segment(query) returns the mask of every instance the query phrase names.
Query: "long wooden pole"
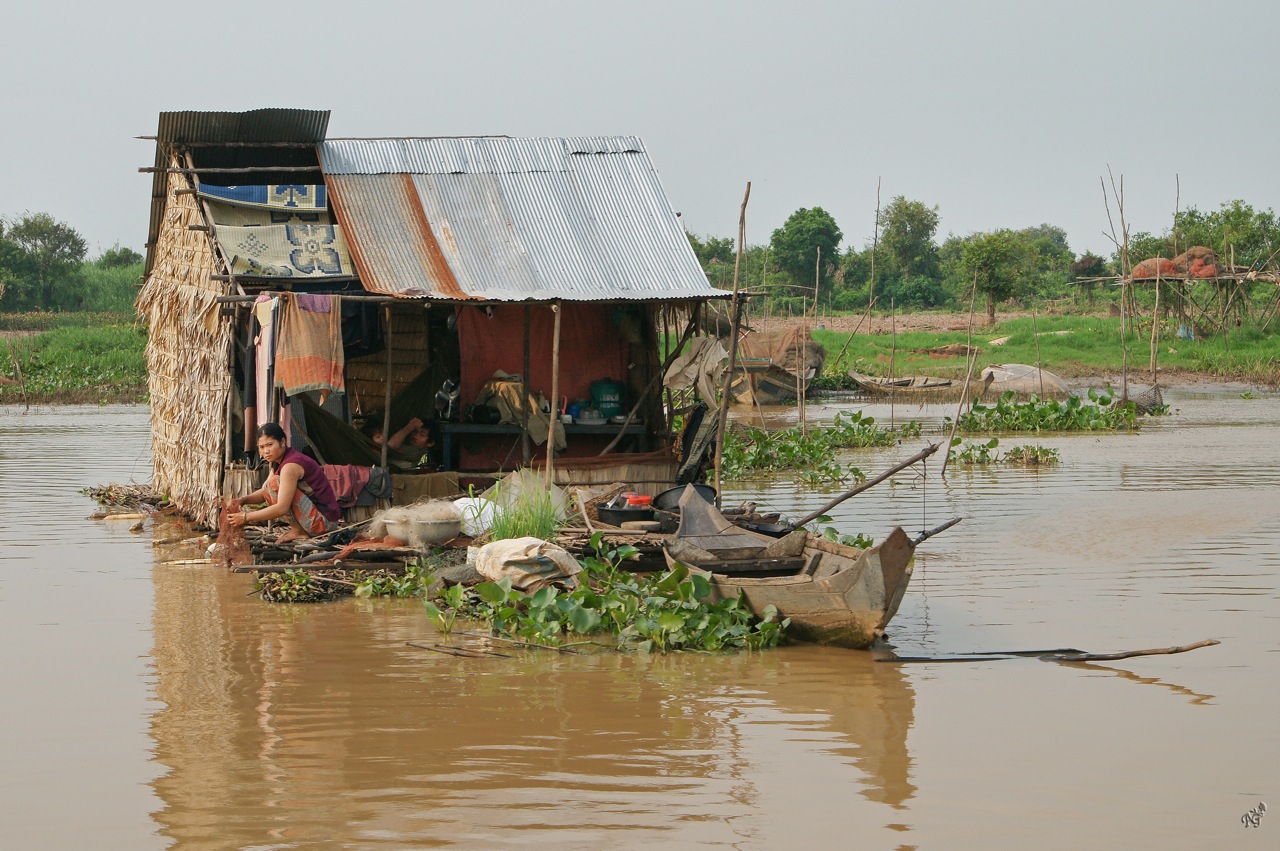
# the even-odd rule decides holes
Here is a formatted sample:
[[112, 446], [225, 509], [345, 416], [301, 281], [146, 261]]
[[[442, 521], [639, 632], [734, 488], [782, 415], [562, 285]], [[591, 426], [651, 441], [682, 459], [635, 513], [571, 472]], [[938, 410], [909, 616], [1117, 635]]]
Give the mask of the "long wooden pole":
[[[384, 308], [386, 347], [386, 369], [384, 393], [384, 408], [382, 430], [382, 440], [380, 456], [380, 466], [384, 468], [388, 467], [388, 450], [391, 433], [390, 429], [391, 415], [390, 405], [392, 396], [393, 337], [390, 305]], [[449, 459], [445, 459], [445, 463], [449, 464]]]
[[532, 453], [530, 437], [528, 429], [529, 413], [529, 376], [531, 364], [530, 353], [531, 306], [526, 303], [524, 310], [524, 323], [522, 393], [521, 410], [522, 414], [521, 431], [522, 457], [523, 463], [527, 468], [532, 458]]
[[[553, 409], [559, 392], [559, 362], [562, 304], [557, 302], [550, 305], [554, 315], [551, 398]], [[549, 425], [547, 440], [546, 467], [546, 488], [550, 489], [554, 480], [554, 452], [556, 420], [554, 418]]]
[[928, 457], [936, 452], [942, 444], [929, 444], [927, 447], [904, 461], [892, 467], [874, 478], [863, 483], [847, 491], [813, 512], [798, 520], [788, 524], [792, 529], [798, 528], [816, 519], [844, 501], [881, 483], [896, 473]]
[[740, 271], [745, 239], [745, 213], [750, 196], [751, 182], [748, 180], [740, 211], [739, 232], [735, 267], [729, 362], [723, 379], [716, 439], [716, 449], [714, 458], [715, 472], [716, 504], [718, 508], [721, 500], [723, 449], [727, 422], [731, 383], [735, 374], [739, 331], [741, 322], [742, 304], [739, 292]]
[[967, 396], [977, 358], [972, 345], [972, 333], [976, 299], [977, 270], [975, 270], [971, 296], [966, 343], [966, 359], [967, 367], [966, 376], [956, 414], [947, 440], [945, 453], [940, 475], [945, 480], [948, 463], [955, 437], [961, 412]]

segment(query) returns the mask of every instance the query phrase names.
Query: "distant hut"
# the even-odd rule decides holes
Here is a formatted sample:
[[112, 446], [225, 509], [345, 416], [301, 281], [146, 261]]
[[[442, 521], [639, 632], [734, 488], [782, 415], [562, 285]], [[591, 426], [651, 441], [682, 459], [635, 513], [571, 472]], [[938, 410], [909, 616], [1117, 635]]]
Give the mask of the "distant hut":
[[[529, 461], [543, 411], [520, 412], [519, 425], [510, 421], [511, 383], [491, 382], [498, 370], [518, 377], [516, 402], [540, 391], [558, 412], [567, 400], [599, 397], [638, 414], [619, 445], [636, 451], [597, 458], [620, 431], [618, 424], [568, 426], [556, 481], [597, 480], [621, 471], [658, 486], [675, 472], [660, 393], [661, 331], [676, 338], [706, 301], [727, 296], [708, 284], [641, 140], [635, 137], [326, 139], [328, 111], [270, 109], [239, 113], [170, 111], [159, 116], [145, 282], [136, 306], [151, 328], [147, 347], [155, 487], [186, 513], [207, 523], [215, 520], [221, 498], [257, 485], [254, 431], [260, 422], [287, 421], [295, 443], [331, 465], [395, 466], [356, 426], [365, 418], [393, 433], [415, 416], [432, 423], [435, 476], [393, 475], [398, 502], [457, 484], [457, 470], [496, 473]], [[488, 397], [478, 422], [465, 422], [459, 409]], [[553, 379], [555, 309], [560, 311], [558, 381]]]

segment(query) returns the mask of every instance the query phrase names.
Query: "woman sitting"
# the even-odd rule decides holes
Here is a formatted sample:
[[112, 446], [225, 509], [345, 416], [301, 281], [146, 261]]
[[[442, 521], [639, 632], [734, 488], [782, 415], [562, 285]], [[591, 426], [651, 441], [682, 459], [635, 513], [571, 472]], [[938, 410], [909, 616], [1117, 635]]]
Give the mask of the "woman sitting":
[[[262, 488], [237, 501], [248, 504], [267, 503], [266, 507], [252, 511], [242, 510], [231, 514], [228, 520], [231, 525], [239, 527], [249, 523], [263, 522], [285, 516], [291, 528], [278, 538], [278, 544], [332, 531], [342, 516], [329, 481], [318, 463], [309, 457], [287, 446], [285, 433], [278, 424], [269, 423], [259, 428], [257, 444], [260, 456], [270, 464], [271, 473]], [[303, 483], [310, 489], [310, 496], [303, 492], [299, 483]]]

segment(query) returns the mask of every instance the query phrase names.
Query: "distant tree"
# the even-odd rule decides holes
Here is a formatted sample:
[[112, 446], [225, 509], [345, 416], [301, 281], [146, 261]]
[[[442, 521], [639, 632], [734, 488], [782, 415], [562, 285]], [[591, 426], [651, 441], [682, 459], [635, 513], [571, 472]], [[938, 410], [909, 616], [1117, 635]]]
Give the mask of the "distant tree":
[[[1070, 264], [1069, 270], [1073, 280], [1078, 281], [1106, 276], [1109, 272], [1105, 258], [1087, 252]], [[1087, 280], [1080, 285], [1087, 295], [1090, 308], [1095, 305], [1096, 282]]]
[[939, 221], [938, 206], [930, 207], [921, 202], [909, 200], [900, 195], [891, 200], [880, 212], [878, 223], [880, 230], [880, 245], [889, 257], [894, 268], [884, 271], [899, 278], [908, 278], [914, 276], [939, 277], [938, 249], [934, 241]]
[[[6, 312], [15, 312], [27, 310], [34, 306], [37, 300], [34, 287], [37, 271], [31, 257], [20, 245], [0, 235], [0, 310]], [[4, 228], [0, 227], [1, 235]]]
[[770, 263], [788, 274], [801, 293], [806, 287], [811, 292], [821, 249], [821, 267], [818, 271], [819, 295], [825, 299], [830, 293], [839, 258], [839, 245], [843, 236], [833, 217], [820, 207], [799, 209], [789, 217], [782, 227], [773, 231], [770, 243]]
[[105, 268], [120, 268], [138, 264], [143, 262], [145, 258], [140, 254], [127, 247], [123, 247], [116, 243], [113, 247], [104, 251], [97, 261], [99, 265]]
[[31, 213], [27, 212], [18, 220], [7, 224], [5, 238], [20, 247], [30, 260], [34, 271], [33, 291], [36, 297], [35, 307], [46, 310], [79, 306], [80, 266], [88, 248], [83, 237], [72, 227], [56, 220], [47, 213]]
[[972, 235], [965, 242], [959, 265], [961, 274], [976, 286], [978, 292], [986, 295], [988, 324], [995, 324], [995, 303], [1009, 298], [1013, 295], [1020, 276], [1027, 263], [1027, 245], [1015, 232], [1008, 230], [999, 230], [992, 232]]

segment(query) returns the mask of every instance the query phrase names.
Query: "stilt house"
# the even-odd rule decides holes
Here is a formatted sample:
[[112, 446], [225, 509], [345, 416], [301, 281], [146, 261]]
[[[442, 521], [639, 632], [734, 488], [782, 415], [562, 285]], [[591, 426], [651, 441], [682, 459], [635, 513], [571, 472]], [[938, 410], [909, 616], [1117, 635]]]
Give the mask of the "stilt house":
[[[640, 138], [625, 136], [546, 138], [470, 137], [327, 139], [328, 111], [267, 109], [248, 112], [165, 112], [158, 122], [150, 225], [145, 282], [136, 307], [147, 322], [154, 483], [181, 510], [205, 522], [215, 521], [221, 497], [258, 484], [254, 432], [261, 423], [285, 420], [294, 444], [314, 452], [324, 464], [389, 465], [386, 448], [369, 441], [353, 427], [370, 417], [392, 435], [414, 416], [429, 424], [433, 440], [427, 467], [450, 474], [509, 470], [544, 457], [536, 422], [548, 423], [544, 438], [562, 446], [553, 463], [557, 482], [573, 481], [576, 469], [622, 464], [656, 490], [674, 469], [660, 377], [664, 339], [678, 339], [707, 300], [727, 295], [709, 286]], [[558, 423], [571, 400], [591, 400], [602, 385], [631, 422]], [[492, 391], [505, 373], [519, 388], [515, 423]], [[424, 492], [397, 484], [397, 502]], [[531, 410], [530, 397], [545, 399], [551, 411]]]

